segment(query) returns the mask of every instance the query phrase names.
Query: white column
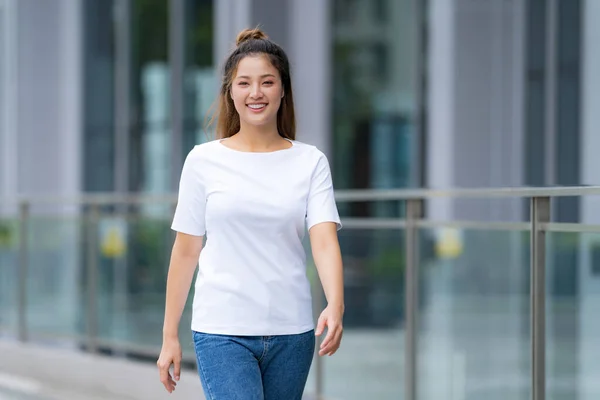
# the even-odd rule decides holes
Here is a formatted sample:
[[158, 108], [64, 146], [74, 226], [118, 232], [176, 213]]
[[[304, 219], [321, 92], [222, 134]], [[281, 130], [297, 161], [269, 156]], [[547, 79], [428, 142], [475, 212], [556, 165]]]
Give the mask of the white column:
[[[582, 6], [582, 78], [582, 95], [581, 104], [582, 108], [581, 155], [581, 180], [582, 184], [598, 185], [600, 181], [600, 158], [597, 153], [600, 148], [600, 74], [600, 49], [597, 45], [600, 41], [600, 26], [597, 22], [600, 18], [600, 3], [596, 0], [584, 0]], [[587, 233], [581, 236], [581, 260], [579, 280], [581, 291], [580, 316], [580, 359], [579, 374], [580, 400], [590, 400], [598, 398], [600, 392], [597, 377], [600, 372], [598, 361], [600, 357], [600, 350], [596, 344], [600, 331], [600, 322], [597, 316], [598, 305], [600, 301], [600, 276], [592, 275], [591, 266], [591, 247], [600, 245], [597, 235]], [[589, 196], [581, 198], [581, 222], [592, 224], [600, 224], [600, 198], [596, 196]]]
[[[432, 188], [520, 186], [523, 181], [523, 127], [524, 87], [523, 74], [525, 63], [523, 43], [525, 35], [525, 0], [501, 2], [486, 0], [474, 2], [467, 0], [433, 0], [430, 5], [430, 40], [429, 49], [427, 183]], [[521, 201], [488, 202], [479, 200], [471, 202], [432, 202], [431, 216], [437, 218], [472, 218], [484, 220], [519, 220], [522, 212]]]
[[[428, 15], [429, 26], [428, 71], [427, 115], [426, 182], [430, 188], [449, 188], [454, 186], [454, 166], [455, 150], [454, 146], [455, 88], [455, 0], [431, 0]], [[426, 325], [430, 327], [424, 339], [425, 349], [419, 362], [426, 372], [426, 377], [420, 381], [418, 391], [425, 399], [434, 398], [440, 393], [452, 393], [451, 355], [448, 349], [452, 349], [452, 334], [437, 334], [441, 332], [451, 332], [451, 317], [454, 297], [448, 296], [450, 277], [450, 271], [439, 275], [431, 284], [436, 290], [431, 290], [430, 307], [421, 317]], [[429, 200], [427, 217], [436, 220], [449, 220], [452, 216], [452, 201], [448, 199]], [[453, 270], [440, 263], [441, 272]], [[436, 385], [426, 384], [435, 379]]]
[[227, 56], [235, 47], [235, 40], [237, 35], [242, 29], [251, 28], [250, 24], [251, 18], [251, 4], [252, 0], [219, 0], [214, 2], [214, 24], [215, 30], [214, 34], [215, 40], [214, 54], [215, 58], [215, 64], [218, 68], [219, 73], [217, 77], [221, 78], [221, 70]]
[[61, 23], [60, 39], [63, 47], [60, 70], [61, 92], [61, 117], [59, 134], [63, 156], [60, 160], [63, 185], [62, 190], [63, 194], [70, 196], [75, 195], [81, 191], [81, 181], [82, 169], [81, 157], [83, 128], [82, 85], [83, 74], [82, 67], [83, 60], [82, 51], [82, 2], [78, 0], [62, 0], [61, 13], [60, 17]]
[[[18, 190], [24, 194], [55, 195], [76, 195], [80, 190], [82, 115], [82, 63], [81, 2], [77, 0], [51, 0], [43, 2], [32, 0], [18, 0], [18, 7], [18, 50], [14, 51], [15, 59], [19, 64], [18, 76], [14, 76], [16, 71], [11, 72], [19, 90], [13, 96], [15, 107], [10, 113], [19, 119], [11, 123], [18, 150], [14, 152], [18, 157], [18, 171], [13, 170], [13, 174], [18, 176]], [[18, 135], [14, 125], [18, 122]]]
[[297, 139], [316, 146], [330, 157], [331, 147], [330, 143], [332, 134], [330, 125], [331, 111], [331, 65], [330, 8], [327, 1], [317, 0], [290, 0], [290, 31], [289, 38], [290, 48], [286, 50], [292, 64], [292, 69], [294, 97], [296, 107]]
[[[429, 31], [428, 78], [427, 111], [428, 139], [426, 169], [426, 183], [431, 188], [448, 188], [454, 186], [454, 163], [455, 151], [453, 138], [454, 130], [455, 70], [455, 45], [454, 41], [455, 33], [455, 0], [430, 0], [428, 20], [431, 21]], [[451, 216], [451, 201], [444, 199], [431, 201], [428, 210], [430, 218], [438, 220], [448, 220]]]
[[[83, 108], [82, 104], [83, 68], [82, 42], [83, 38], [82, 20], [83, 16], [82, 2], [78, 0], [60, 0], [60, 13], [58, 17], [58, 43], [60, 48], [58, 97], [60, 102], [59, 129], [56, 133], [60, 146], [58, 162], [59, 166], [60, 194], [70, 198], [75, 197], [81, 192], [82, 186], [81, 178], [83, 166], [82, 162]], [[63, 321], [66, 325], [76, 329], [81, 301], [77, 287], [82, 273], [80, 248], [78, 239], [82, 234], [77, 223], [72, 223], [70, 217], [78, 215], [78, 208], [73, 204], [69, 204], [61, 210], [55, 210], [65, 217], [62, 223], [61, 260], [62, 265], [60, 269], [61, 277], [56, 299], [62, 311]]]
[[[427, 186], [434, 188], [517, 186], [522, 183], [523, 133], [522, 125], [524, 53], [523, 54], [525, 0], [498, 1], [493, 0], [430, 0], [428, 20], [429, 30], [427, 100], [427, 158], [426, 162]], [[442, 361], [439, 356], [444, 349], [460, 348], [463, 343], [460, 334], [462, 328], [452, 322], [452, 313], [456, 310], [460, 312], [461, 297], [451, 285], [453, 269], [441, 267], [430, 283], [436, 289], [431, 291], [430, 308], [422, 317], [432, 327], [427, 340], [429, 348], [424, 360], [430, 373], [439, 378], [441, 388], [449, 393], [453, 379], [448, 353]], [[521, 216], [520, 202], [473, 200], [430, 200], [428, 208], [428, 218], [445, 221], [454, 219], [515, 220]], [[517, 235], [506, 234], [499, 241], [498, 248], [510, 248], [510, 252], [495, 252], [492, 262], [502, 268], [509, 264], [512, 269], [502, 271], [497, 282], [490, 278], [489, 283], [502, 288], [522, 283], [523, 273], [519, 269], [522, 254]], [[518, 301], [508, 297], [510, 316], [505, 320], [510, 346], [505, 352], [513, 359], [519, 360], [521, 320]], [[474, 248], [473, 234], [467, 230], [464, 234], [465, 245], [470, 246], [464, 256], [465, 265], [481, 265], [486, 256], [482, 249]], [[472, 356], [458, 352], [450, 356], [470, 364]], [[424, 395], [433, 395], [432, 388], [424, 385], [420, 388]], [[438, 240], [444, 245], [444, 232], [440, 230]], [[449, 335], [435, 336], [435, 332], [449, 332]], [[493, 242], [489, 240], [485, 247], [493, 249]], [[498, 365], [489, 365], [495, 370]], [[458, 242], [463, 239], [457, 234]]]
[[63, 114], [63, 93], [61, 89], [63, 82], [63, 75], [60, 69], [65, 65], [61, 62], [63, 47], [60, 30], [61, 0], [52, 0], [41, 2], [33, 0], [20, 0], [15, 3], [18, 8], [18, 59], [19, 67], [17, 105], [16, 112], [18, 120], [18, 184], [20, 193], [29, 195], [33, 194], [62, 193], [64, 183], [62, 179], [62, 159], [66, 156], [61, 147], [63, 143], [61, 135]]
[[[598, 154], [600, 147], [600, 75], [600, 48], [598, 44], [600, 40], [600, 26], [597, 22], [600, 17], [600, 2], [593, 0], [585, 0], [582, 7], [583, 19], [582, 67], [582, 98], [581, 105], [582, 109], [581, 156], [581, 180], [582, 184], [596, 185], [600, 184], [600, 158]], [[593, 224], [600, 224], [600, 197], [596, 196], [582, 197], [582, 222]]]
[[[17, 91], [17, 63], [16, 8], [14, 0], [1, 0], [0, 5], [0, 198], [8, 200], [17, 194], [17, 123], [16, 113]], [[5, 211], [3, 206], [0, 212]]]
[[[14, 3], [18, 8], [18, 89], [15, 113], [18, 119], [18, 135], [15, 131], [18, 159], [17, 182], [20, 195], [35, 196], [31, 214], [38, 214], [42, 211], [59, 218], [57, 222], [52, 224], [35, 221], [32, 230], [32, 234], [57, 238], [50, 244], [31, 241], [30, 268], [32, 277], [42, 277], [38, 272], [52, 268], [57, 283], [40, 281], [36, 283], [45, 290], [29, 293], [30, 307], [30, 319], [40, 324], [62, 329], [76, 330], [78, 320], [77, 310], [81, 303], [77, 290], [80, 272], [78, 223], [73, 217], [78, 211], [71, 203], [44, 205], [35, 202], [35, 198], [49, 196], [76, 196], [80, 189], [81, 151], [81, 90], [82, 86], [81, 9], [82, 2], [77, 0], [19, 0]], [[53, 253], [51, 258], [40, 252], [40, 248]]]

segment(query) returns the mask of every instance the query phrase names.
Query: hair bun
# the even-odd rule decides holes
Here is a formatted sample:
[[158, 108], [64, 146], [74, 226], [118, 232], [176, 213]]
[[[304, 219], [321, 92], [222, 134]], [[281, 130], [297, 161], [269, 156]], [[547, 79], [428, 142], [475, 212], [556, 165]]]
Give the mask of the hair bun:
[[258, 28], [253, 28], [255, 29], [246, 29], [240, 32], [237, 37], [236, 40], [236, 46], [238, 46], [243, 43], [249, 40], [254, 39], [268, 39], [268, 37], [263, 31]]

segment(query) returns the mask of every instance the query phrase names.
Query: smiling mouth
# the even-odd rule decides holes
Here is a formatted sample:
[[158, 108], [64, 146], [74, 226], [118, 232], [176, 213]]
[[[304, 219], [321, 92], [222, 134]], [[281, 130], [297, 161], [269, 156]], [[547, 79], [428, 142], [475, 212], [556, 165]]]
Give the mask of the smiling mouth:
[[247, 105], [250, 109], [255, 110], [259, 110], [263, 109], [268, 105], [265, 103], [261, 103], [259, 104], [249, 104]]

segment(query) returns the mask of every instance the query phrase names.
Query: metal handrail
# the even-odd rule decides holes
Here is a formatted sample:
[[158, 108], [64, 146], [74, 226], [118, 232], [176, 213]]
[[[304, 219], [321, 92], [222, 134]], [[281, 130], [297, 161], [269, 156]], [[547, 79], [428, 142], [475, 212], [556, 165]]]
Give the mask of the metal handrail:
[[[338, 202], [392, 201], [403, 201], [406, 208], [405, 216], [401, 218], [344, 218], [347, 227], [357, 229], [403, 229], [405, 233], [402, 244], [405, 249], [406, 278], [405, 282], [406, 338], [406, 360], [405, 399], [417, 400], [418, 362], [417, 352], [419, 310], [418, 306], [419, 256], [419, 229], [446, 226], [461, 228], [519, 231], [529, 231], [531, 238], [530, 244], [531, 264], [531, 360], [532, 364], [531, 381], [533, 400], [545, 400], [545, 287], [546, 249], [545, 236], [547, 232], [600, 232], [600, 225], [588, 225], [576, 223], [550, 223], [551, 197], [578, 197], [590, 195], [600, 195], [600, 186], [579, 186], [574, 187], [539, 187], [441, 190], [429, 189], [337, 190], [334, 196]], [[19, 336], [22, 341], [28, 340], [28, 327], [25, 319], [26, 303], [26, 272], [29, 261], [26, 244], [27, 230], [26, 222], [31, 216], [31, 205], [56, 204], [60, 206], [89, 205], [89, 209], [82, 211], [92, 228], [102, 214], [101, 206], [123, 204], [176, 205], [177, 194], [127, 194], [99, 193], [73, 196], [16, 196], [12, 199], [0, 200], [0, 206], [9, 202], [19, 206], [21, 225], [19, 291]], [[424, 218], [423, 212], [425, 201], [442, 198], [451, 199], [467, 199], [517, 198], [529, 200], [531, 216], [528, 222], [490, 221], [434, 221]], [[87, 342], [89, 350], [96, 350], [100, 342], [97, 336], [96, 315], [91, 311], [88, 315]], [[87, 267], [89, 288], [95, 287], [96, 282], [94, 258], [90, 256]], [[317, 356], [317, 395], [322, 394], [322, 371], [321, 360]], [[88, 294], [90, 311], [95, 308], [96, 294], [92, 289]], [[95, 240], [90, 240], [90, 246], [94, 246]], [[94, 249], [90, 248], [90, 255], [94, 254]]]
[[336, 200], [345, 202], [350, 201], [371, 201], [425, 199], [425, 200], [437, 198], [512, 198], [553, 197], [575, 197], [591, 195], [600, 195], [600, 186], [576, 186], [572, 187], [540, 187], [474, 188], [451, 189], [374, 189], [340, 190], [336, 191]]
[[[460, 198], [521, 198], [544, 197], [574, 197], [600, 195], [600, 186], [578, 186], [568, 187], [563, 186], [559, 187], [521, 187], [487, 188], [432, 189], [344, 189], [336, 190], [335, 195], [336, 200], [340, 202], [363, 201], [398, 201], [415, 199]], [[173, 202], [177, 200], [177, 193], [150, 194], [144, 193], [108, 193], [85, 193], [74, 195], [16, 195], [12, 197], [0, 198], [0, 204], [11, 204], [25, 202], [44, 204], [58, 203], [63, 204], [94, 204], [103, 205], [117, 203], [150, 203]]]

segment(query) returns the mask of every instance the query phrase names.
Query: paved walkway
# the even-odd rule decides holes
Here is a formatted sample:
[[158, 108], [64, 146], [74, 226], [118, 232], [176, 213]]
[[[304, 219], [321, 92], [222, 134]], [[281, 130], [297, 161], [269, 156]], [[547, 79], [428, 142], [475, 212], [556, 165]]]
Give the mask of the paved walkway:
[[13, 342], [0, 341], [0, 400], [138, 400], [181, 399], [204, 399], [200, 383], [195, 372], [183, 371], [181, 380], [175, 392], [171, 396], [166, 392], [158, 379], [156, 367], [148, 363], [140, 363], [107, 357], [85, 354], [69, 349], [52, 349], [31, 345], [23, 345]]
[[[141, 363], [112, 357], [98, 356], [79, 352], [72, 349], [58, 349], [29, 344], [25, 345], [12, 341], [0, 341], [0, 400], [118, 400], [205, 399], [196, 371], [182, 371], [182, 378], [173, 394], [167, 394], [158, 378], [156, 367], [151, 363]], [[310, 394], [303, 400], [316, 400]]]

